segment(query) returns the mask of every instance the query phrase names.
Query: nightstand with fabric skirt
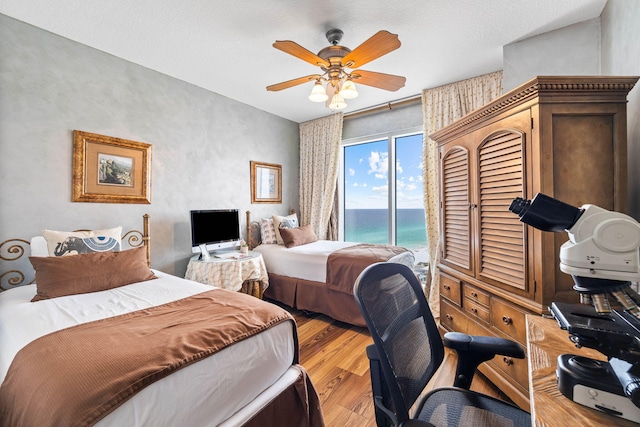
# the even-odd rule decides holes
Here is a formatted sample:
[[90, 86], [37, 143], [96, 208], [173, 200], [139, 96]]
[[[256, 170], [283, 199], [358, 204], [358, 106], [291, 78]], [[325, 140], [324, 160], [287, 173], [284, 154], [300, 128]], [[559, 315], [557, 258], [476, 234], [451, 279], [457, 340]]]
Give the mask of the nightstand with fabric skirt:
[[201, 260], [197, 254], [190, 259], [184, 278], [216, 287], [246, 293], [261, 299], [264, 291], [268, 286], [268, 277], [262, 254], [251, 251], [245, 255], [238, 252], [227, 252], [212, 256], [209, 261]]

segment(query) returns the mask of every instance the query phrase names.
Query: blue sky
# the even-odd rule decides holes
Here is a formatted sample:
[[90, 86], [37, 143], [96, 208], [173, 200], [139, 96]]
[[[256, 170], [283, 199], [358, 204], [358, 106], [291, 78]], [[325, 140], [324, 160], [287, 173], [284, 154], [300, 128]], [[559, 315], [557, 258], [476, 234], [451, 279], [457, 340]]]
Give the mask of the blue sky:
[[[345, 150], [344, 154], [345, 180], [345, 209], [386, 209], [388, 205], [388, 178], [389, 154], [387, 138], [379, 141], [349, 146]], [[422, 134], [396, 138], [396, 171], [397, 209], [423, 208], [422, 163]]]

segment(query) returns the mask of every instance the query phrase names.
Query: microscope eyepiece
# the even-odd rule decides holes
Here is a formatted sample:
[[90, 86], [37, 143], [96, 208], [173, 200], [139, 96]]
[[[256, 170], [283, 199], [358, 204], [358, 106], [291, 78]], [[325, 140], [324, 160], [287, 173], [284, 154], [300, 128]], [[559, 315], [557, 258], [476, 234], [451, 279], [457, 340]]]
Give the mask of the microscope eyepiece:
[[528, 210], [530, 205], [531, 205], [531, 201], [523, 198], [517, 197], [511, 203], [508, 210], [520, 216], [522, 216]]
[[521, 221], [543, 231], [562, 232], [571, 228], [582, 214], [583, 210], [565, 203], [541, 193], [538, 193], [532, 200], [528, 200], [520, 198], [515, 198], [508, 209], [519, 216]]

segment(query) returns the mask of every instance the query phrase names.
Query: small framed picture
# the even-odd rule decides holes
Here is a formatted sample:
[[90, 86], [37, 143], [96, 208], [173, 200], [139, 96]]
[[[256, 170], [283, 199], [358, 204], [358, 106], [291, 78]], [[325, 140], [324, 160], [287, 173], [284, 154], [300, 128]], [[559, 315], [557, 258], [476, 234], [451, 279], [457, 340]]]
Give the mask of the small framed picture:
[[250, 161], [251, 171], [251, 203], [282, 203], [282, 165]]
[[127, 140], [75, 130], [74, 135], [73, 162], [73, 188], [72, 201], [78, 202], [150, 204], [151, 170], [151, 144]]

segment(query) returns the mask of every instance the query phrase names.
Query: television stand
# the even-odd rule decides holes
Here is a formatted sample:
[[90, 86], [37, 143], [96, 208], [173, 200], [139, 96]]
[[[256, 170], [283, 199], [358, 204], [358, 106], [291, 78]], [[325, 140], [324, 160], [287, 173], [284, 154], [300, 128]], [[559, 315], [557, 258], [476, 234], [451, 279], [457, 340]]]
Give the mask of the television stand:
[[264, 291], [268, 285], [268, 275], [261, 253], [251, 251], [244, 256], [240, 251], [223, 252], [229, 255], [224, 257], [210, 256], [210, 261], [200, 260], [198, 255], [191, 257], [184, 278], [215, 287], [246, 293], [261, 298]]
[[210, 261], [211, 259], [210, 255], [208, 251], [207, 246], [206, 244], [203, 244], [199, 245], [201, 252], [201, 253], [198, 259], [204, 261]]

